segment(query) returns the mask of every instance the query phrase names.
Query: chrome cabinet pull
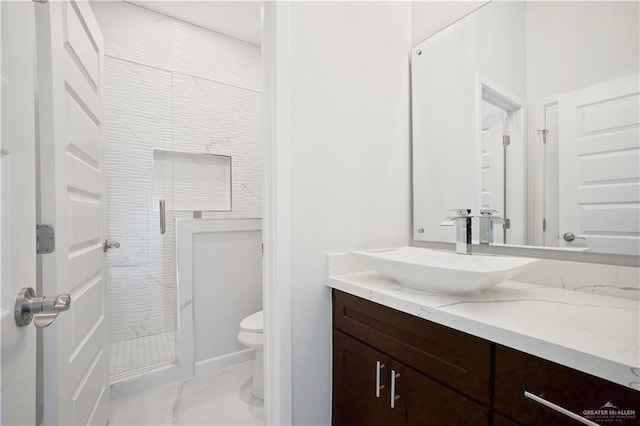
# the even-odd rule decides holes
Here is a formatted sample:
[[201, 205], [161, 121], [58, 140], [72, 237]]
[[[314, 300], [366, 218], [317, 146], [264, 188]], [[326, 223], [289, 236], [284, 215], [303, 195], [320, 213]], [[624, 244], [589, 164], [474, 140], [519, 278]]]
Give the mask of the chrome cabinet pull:
[[392, 369], [391, 372], [391, 395], [390, 404], [392, 409], [395, 408], [395, 401], [399, 399], [400, 397], [401, 396], [395, 394], [396, 390], [396, 379], [400, 377], [400, 373], [396, 373], [396, 371]]
[[380, 390], [384, 388], [384, 387], [385, 386], [380, 384], [381, 373], [381, 369], [385, 368], [385, 364], [384, 364], [377, 360], [376, 365], [376, 397], [379, 398], [380, 396]]
[[160, 232], [161, 234], [165, 234], [166, 230], [166, 219], [165, 204], [165, 200], [159, 200], [159, 204], [160, 224]]
[[525, 390], [524, 392], [524, 396], [536, 402], [553, 410], [571, 418], [577, 421], [586, 425], [593, 426], [598, 426], [598, 424], [590, 420], [576, 414], [564, 408], [542, 398]]
[[57, 318], [58, 314], [69, 309], [71, 302], [70, 294], [63, 294], [53, 297], [37, 297], [34, 290], [29, 286], [20, 290], [16, 299], [15, 306], [14, 317], [17, 325], [21, 327], [29, 325], [35, 317], [35, 326], [38, 328], [43, 328], [48, 326]]

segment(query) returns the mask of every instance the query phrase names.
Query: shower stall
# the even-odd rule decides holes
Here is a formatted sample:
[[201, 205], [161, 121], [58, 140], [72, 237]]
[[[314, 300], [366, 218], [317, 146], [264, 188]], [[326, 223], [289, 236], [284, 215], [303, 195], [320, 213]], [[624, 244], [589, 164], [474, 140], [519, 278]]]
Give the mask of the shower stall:
[[[260, 47], [177, 20], [126, 2], [91, 2], [105, 40], [104, 142], [107, 191], [107, 234], [121, 246], [108, 252], [108, 309], [110, 313], [110, 379], [112, 384], [124, 383], [184, 364], [185, 345], [199, 345], [185, 335], [185, 330], [193, 330], [193, 317], [181, 316], [181, 294], [186, 292], [177, 272], [177, 251], [184, 250], [177, 242], [176, 228], [180, 221], [260, 218], [262, 208], [262, 153], [261, 128]], [[241, 318], [261, 308], [261, 288], [251, 292], [251, 303], [236, 313]], [[251, 247], [259, 246], [260, 240], [251, 235]], [[192, 282], [187, 292], [197, 292], [198, 283]], [[216, 224], [211, 232], [225, 230]], [[192, 305], [193, 299], [182, 301]]]
[[[200, 218], [214, 212], [231, 212], [231, 156], [178, 152], [167, 146], [162, 150], [133, 143], [124, 145], [107, 144], [109, 232], [120, 244], [120, 248], [108, 255], [108, 267], [110, 275], [111, 349], [110, 367], [112, 382], [134, 375], [176, 364], [177, 327], [178, 323], [176, 256], [176, 223], [177, 219]], [[146, 151], [146, 160], [143, 164], [144, 154], [127, 156], [133, 163], [127, 164], [122, 157], [135, 149]]]

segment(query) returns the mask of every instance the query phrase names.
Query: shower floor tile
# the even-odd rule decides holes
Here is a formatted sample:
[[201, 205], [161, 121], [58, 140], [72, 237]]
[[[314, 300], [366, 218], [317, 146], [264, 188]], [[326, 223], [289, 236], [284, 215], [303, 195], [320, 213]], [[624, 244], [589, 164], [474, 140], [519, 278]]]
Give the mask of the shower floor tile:
[[252, 396], [251, 389], [252, 362], [245, 362], [235, 366], [202, 376], [196, 377], [180, 383], [169, 385], [116, 401], [111, 404], [109, 426], [120, 425], [263, 425], [263, 401]]
[[110, 376], [112, 381], [125, 378], [131, 375], [151, 369], [158, 366], [175, 363], [176, 359], [176, 340], [175, 331], [169, 331], [164, 333], [140, 337], [136, 339], [115, 342], [110, 345]]

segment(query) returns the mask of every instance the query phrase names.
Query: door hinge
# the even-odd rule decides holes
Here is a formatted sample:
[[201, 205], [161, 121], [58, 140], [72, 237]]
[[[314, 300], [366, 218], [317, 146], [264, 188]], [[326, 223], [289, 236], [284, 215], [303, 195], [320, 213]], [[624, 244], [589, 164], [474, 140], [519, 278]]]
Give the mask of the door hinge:
[[261, 247], [262, 257], [264, 257], [264, 245], [262, 242]]
[[510, 145], [510, 136], [508, 135], [503, 135], [503, 146], [507, 147], [506, 146]]
[[542, 134], [542, 139], [543, 143], [547, 143], [547, 136], [549, 132], [549, 130], [547, 129], [541, 129], [537, 131], [538, 134]]
[[55, 252], [55, 229], [53, 225], [49, 224], [36, 224], [36, 250], [37, 254], [49, 254]]
[[510, 229], [510, 219], [504, 218], [503, 229]]
[[542, 230], [545, 231], [546, 231], [546, 219], [543, 219], [542, 222]]

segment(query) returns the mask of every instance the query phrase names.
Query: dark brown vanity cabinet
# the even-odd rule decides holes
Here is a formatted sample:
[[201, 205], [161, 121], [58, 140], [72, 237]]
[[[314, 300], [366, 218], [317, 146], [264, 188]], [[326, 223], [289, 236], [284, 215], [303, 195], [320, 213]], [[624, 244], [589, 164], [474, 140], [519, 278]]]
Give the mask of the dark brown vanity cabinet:
[[494, 409], [526, 425], [577, 425], [585, 423], [573, 417], [577, 415], [596, 424], [640, 425], [640, 392], [528, 354], [496, 344], [495, 393]]
[[390, 358], [383, 354], [334, 329], [333, 346], [333, 375], [334, 379], [333, 402], [333, 423], [337, 425], [377, 425], [390, 424], [388, 404], [384, 405], [383, 401], [389, 402], [389, 378], [386, 372], [390, 370]]
[[402, 364], [392, 361], [393, 371], [391, 375], [396, 374], [395, 406], [391, 411], [392, 425], [398, 425], [485, 425], [489, 424], [490, 410], [486, 407], [457, 392]]
[[350, 295], [335, 290], [334, 295], [333, 367], [333, 425], [489, 425], [491, 413], [489, 406], [491, 399], [491, 343]]
[[640, 425], [640, 392], [607, 381], [431, 322], [339, 291], [333, 290], [333, 425], [439, 425], [556, 426], [585, 424], [585, 419], [594, 421], [590, 424]]
[[430, 379], [426, 376], [345, 334], [335, 329], [334, 334], [334, 380], [333, 425], [424, 425], [428, 424], [441, 425], [489, 425], [489, 410]]

